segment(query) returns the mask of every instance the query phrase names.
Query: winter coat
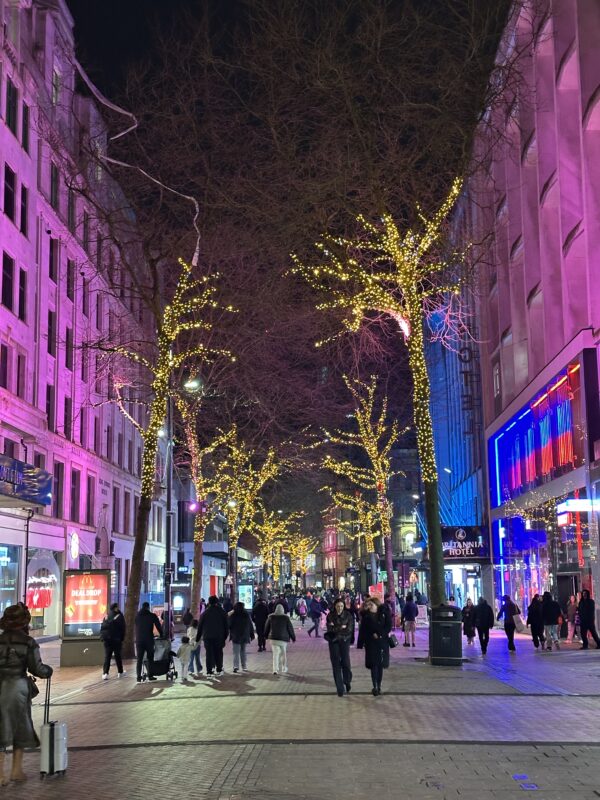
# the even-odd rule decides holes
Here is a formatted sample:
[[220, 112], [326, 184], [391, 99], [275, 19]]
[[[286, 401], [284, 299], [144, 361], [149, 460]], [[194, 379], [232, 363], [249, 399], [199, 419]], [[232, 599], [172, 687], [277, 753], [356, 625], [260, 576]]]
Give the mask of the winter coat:
[[541, 600], [532, 600], [528, 608], [527, 619], [527, 623], [530, 627], [532, 635], [538, 636], [543, 634], [544, 623], [543, 614], [543, 608]]
[[188, 643], [182, 643], [178, 649], [176, 655], [181, 660], [184, 665], [188, 665], [192, 654], [195, 648], [195, 642], [190, 642]]
[[273, 640], [287, 642], [292, 641], [296, 641], [294, 630], [291, 622], [289, 618], [286, 614], [281, 614], [273, 613], [268, 617], [265, 629], [265, 637]]
[[544, 625], [554, 625], [558, 624], [558, 620], [562, 613], [559, 603], [553, 599], [542, 600], [542, 612]]
[[566, 613], [568, 622], [572, 624], [576, 623], [577, 609], [577, 603], [573, 603], [569, 602], [567, 606], [567, 610]]
[[197, 626], [195, 627], [191, 625], [186, 629], [186, 636], [189, 638], [195, 650], [196, 644], [196, 638], [198, 630]]
[[194, 618], [192, 614], [190, 609], [188, 608], [186, 612], [183, 614], [182, 619], [182, 623], [187, 627], [185, 628], [189, 627]]
[[256, 601], [253, 607], [252, 616], [257, 632], [263, 632], [269, 614], [268, 605], [263, 599]]
[[312, 620], [320, 620], [323, 611], [321, 603], [319, 599], [313, 598], [310, 604], [309, 609], [309, 614]]
[[377, 613], [366, 612], [362, 615], [359, 627], [357, 649], [365, 649], [365, 667], [369, 669], [380, 664], [386, 669], [389, 665], [389, 648], [388, 635], [389, 631], [386, 632], [386, 621], [384, 615], [380, 615], [379, 609]]
[[587, 628], [594, 626], [595, 628], [595, 601], [591, 598], [586, 599], [582, 598], [579, 603], [578, 610], [580, 620], [580, 624]]
[[415, 622], [419, 612], [417, 604], [413, 601], [405, 601], [403, 609], [401, 614], [402, 622]]
[[488, 630], [494, 627], [494, 614], [490, 605], [486, 602], [482, 603], [478, 603], [475, 607], [474, 616], [474, 623], [476, 629], [483, 630]]
[[137, 614], [135, 618], [135, 626], [136, 642], [146, 642], [154, 638], [154, 629], [158, 631], [159, 636], [163, 636], [163, 630], [159, 619], [156, 614], [147, 609], [142, 608]]
[[466, 606], [462, 610], [463, 634], [469, 638], [473, 638], [475, 634], [475, 605]]
[[227, 615], [223, 608], [219, 605], [209, 605], [200, 618], [196, 637], [196, 641], [219, 640], [225, 645], [229, 632]]
[[126, 628], [124, 616], [120, 611], [116, 612], [111, 611], [101, 625], [100, 638], [107, 643], [120, 643], [124, 641]]
[[516, 626], [513, 617], [521, 612], [519, 608], [513, 601], [509, 600], [503, 603], [498, 613], [497, 618], [499, 620], [504, 617], [504, 629], [516, 628]]
[[52, 667], [42, 663], [39, 647], [33, 638], [21, 631], [4, 632], [0, 636], [0, 749], [13, 746], [20, 748], [37, 747], [39, 743], [31, 718], [31, 700], [27, 672], [39, 678], [49, 678], [53, 673]]
[[307, 608], [306, 603], [302, 598], [298, 603], [296, 607], [297, 614], [301, 617], [306, 617], [307, 613]]
[[327, 617], [327, 627], [328, 640], [330, 643], [334, 641], [354, 642], [354, 631], [355, 623], [353, 614], [345, 607], [340, 616], [337, 614], [334, 608]]
[[229, 616], [228, 621], [231, 641], [237, 644], [248, 643], [254, 639], [254, 629], [249, 613], [245, 610], [241, 612], [235, 612]]

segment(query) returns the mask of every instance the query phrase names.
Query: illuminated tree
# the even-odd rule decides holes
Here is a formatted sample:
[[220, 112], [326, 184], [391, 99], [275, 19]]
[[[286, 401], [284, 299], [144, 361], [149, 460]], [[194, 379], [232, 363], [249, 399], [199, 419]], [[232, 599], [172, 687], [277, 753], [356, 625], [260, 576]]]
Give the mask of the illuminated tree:
[[150, 396], [144, 424], [134, 417], [127, 408], [127, 398], [123, 396], [124, 380], [114, 379], [117, 407], [139, 432], [143, 441], [140, 500], [135, 523], [135, 535], [125, 611], [127, 629], [126, 652], [130, 656], [133, 651], [134, 620], [139, 605], [144, 557], [147, 540], [149, 515], [156, 488], [156, 464], [159, 445], [159, 432], [165, 421], [173, 376], [186, 365], [209, 361], [220, 355], [230, 355], [224, 351], [203, 344], [200, 340], [202, 332], [210, 329], [211, 325], [204, 317], [205, 310], [216, 306], [216, 293], [215, 276], [194, 277], [191, 266], [180, 259], [180, 273], [171, 301], [165, 304], [154, 342], [146, 355], [118, 344], [105, 343], [97, 347], [122, 362], [140, 366], [150, 377]]
[[445, 600], [445, 582], [438, 491], [438, 478], [430, 406], [430, 386], [425, 357], [424, 317], [429, 313], [432, 298], [440, 298], [442, 306], [447, 295], [459, 293], [459, 282], [446, 277], [453, 271], [447, 262], [435, 259], [434, 247], [440, 243], [443, 225], [460, 193], [462, 182], [456, 178], [444, 202], [430, 219], [419, 213], [420, 229], [408, 229], [403, 235], [391, 214], [385, 213], [378, 224], [372, 224], [363, 217], [358, 217], [365, 234], [355, 240], [325, 234], [316, 245], [322, 256], [318, 264], [306, 264], [294, 255], [294, 271], [304, 277], [310, 285], [324, 294], [326, 298], [317, 306], [322, 310], [340, 310], [346, 313], [342, 323], [347, 331], [356, 332], [367, 318], [390, 317], [396, 321], [408, 350], [409, 365], [413, 380], [413, 413], [421, 471], [424, 484], [425, 504], [431, 577], [431, 601], [434, 606]]
[[297, 530], [287, 539], [285, 547], [290, 554], [292, 565], [292, 572], [301, 572], [303, 581], [303, 588], [306, 588], [306, 575], [308, 568], [309, 558], [315, 551], [319, 544], [318, 540], [313, 537], [303, 535], [301, 531]]
[[328, 454], [323, 461], [323, 466], [360, 489], [373, 494], [376, 500], [372, 507], [376, 512], [379, 529], [384, 541], [387, 576], [387, 591], [395, 604], [395, 588], [393, 574], [392, 534], [391, 523], [391, 506], [387, 497], [389, 478], [400, 473], [391, 471], [391, 450], [400, 435], [400, 429], [397, 420], [389, 422], [387, 418], [387, 397], [383, 398], [379, 412], [375, 407], [377, 380], [373, 375], [369, 384], [345, 378], [345, 382], [355, 401], [355, 410], [353, 416], [355, 423], [355, 430], [324, 431], [326, 441], [346, 447], [355, 447], [365, 455], [368, 466], [361, 466], [348, 459], [339, 460]]
[[234, 425], [226, 444], [226, 456], [216, 465], [215, 474], [223, 500], [221, 507], [227, 520], [228, 530], [228, 542], [230, 561], [230, 573], [233, 583], [231, 587], [232, 600], [237, 600], [237, 548], [240, 536], [244, 530], [252, 532], [259, 507], [260, 494], [266, 484], [277, 477], [281, 469], [281, 463], [272, 447], [262, 456], [240, 439], [237, 429]]
[[333, 503], [336, 508], [352, 512], [352, 518], [348, 520], [341, 520], [339, 524], [349, 538], [364, 542], [366, 551], [370, 558], [373, 584], [377, 582], [377, 561], [375, 549], [375, 540], [381, 533], [379, 527], [379, 509], [376, 502], [370, 502], [361, 491], [355, 491], [353, 495], [337, 490], [330, 490]]
[[266, 598], [269, 564], [273, 559], [273, 549], [288, 549], [287, 544], [300, 534], [299, 522], [304, 516], [303, 512], [293, 512], [285, 517], [280, 511], [268, 511], [260, 502], [252, 533], [258, 544], [260, 557], [263, 565], [263, 593]]

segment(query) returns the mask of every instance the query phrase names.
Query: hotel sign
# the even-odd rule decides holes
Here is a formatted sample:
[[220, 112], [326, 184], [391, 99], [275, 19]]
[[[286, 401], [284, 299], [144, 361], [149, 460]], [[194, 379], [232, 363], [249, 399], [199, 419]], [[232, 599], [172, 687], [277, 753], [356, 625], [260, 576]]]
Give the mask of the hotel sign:
[[52, 477], [48, 472], [21, 461], [0, 454], [0, 507], [39, 506], [49, 506], [52, 501]]
[[485, 559], [489, 558], [488, 535], [486, 528], [481, 526], [442, 526], [443, 554], [446, 561], [458, 560], [463, 561]]

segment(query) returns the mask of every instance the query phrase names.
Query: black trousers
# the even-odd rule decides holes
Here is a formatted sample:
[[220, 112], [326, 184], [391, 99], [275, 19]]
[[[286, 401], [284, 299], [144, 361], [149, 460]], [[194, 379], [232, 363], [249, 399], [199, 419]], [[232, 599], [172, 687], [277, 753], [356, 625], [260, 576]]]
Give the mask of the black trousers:
[[152, 667], [154, 658], [154, 639], [146, 640], [140, 642], [136, 642], [137, 662], [136, 669], [137, 679], [141, 677], [142, 666], [145, 654], [147, 658], [148, 668], [148, 677], [152, 677], [153, 675]]
[[588, 649], [588, 631], [596, 643], [597, 646], [600, 647], [600, 638], [598, 635], [594, 622], [586, 625], [585, 623], [581, 622], [580, 625], [583, 649]]
[[338, 693], [343, 693], [345, 686], [350, 686], [352, 681], [352, 674], [350, 660], [350, 645], [349, 641], [334, 641], [329, 643], [329, 651], [333, 674], [334, 679]]
[[538, 649], [540, 642], [543, 646], [546, 640], [545, 638], [543, 626], [539, 627], [531, 625], [531, 630], [532, 640], [535, 647]]
[[515, 631], [516, 629], [514, 625], [509, 626], [505, 624], [504, 629], [507, 637], [508, 643], [508, 650], [512, 651], [516, 650], [514, 642]]
[[117, 667], [118, 673], [123, 673], [123, 666], [121, 654], [122, 646], [122, 641], [117, 641], [103, 640], [105, 655], [103, 670], [104, 675], [109, 673], [111, 658], [114, 655], [115, 662]]
[[383, 676], [383, 662], [371, 666], [371, 675], [373, 687], [380, 690]]
[[477, 632], [482, 652], [484, 655], [487, 651], [487, 649], [489, 642], [489, 628], [477, 628]]
[[264, 631], [264, 625], [261, 627], [256, 626], [256, 630], [258, 645], [259, 649], [266, 649], [266, 639]]
[[205, 651], [205, 655], [207, 672], [210, 673], [216, 669], [217, 673], [223, 670], [223, 643], [221, 639], [204, 639]]
[[315, 636], [316, 638], [320, 637], [319, 631], [320, 627], [321, 618], [319, 617], [317, 618], [311, 618], [313, 623], [312, 627], [308, 629], [308, 631], [309, 635], [312, 631], [315, 631]]

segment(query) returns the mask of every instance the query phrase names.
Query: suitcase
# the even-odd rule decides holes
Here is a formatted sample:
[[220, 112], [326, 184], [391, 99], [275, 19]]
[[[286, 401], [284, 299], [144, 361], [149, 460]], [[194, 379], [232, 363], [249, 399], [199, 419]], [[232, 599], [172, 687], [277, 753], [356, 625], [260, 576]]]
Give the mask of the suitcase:
[[64, 775], [68, 765], [67, 724], [63, 722], [50, 721], [50, 700], [51, 680], [47, 679], [44, 709], [44, 720], [40, 734], [41, 755], [40, 778], [44, 779], [47, 775]]

